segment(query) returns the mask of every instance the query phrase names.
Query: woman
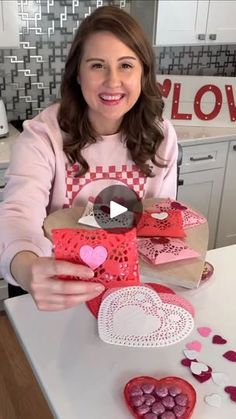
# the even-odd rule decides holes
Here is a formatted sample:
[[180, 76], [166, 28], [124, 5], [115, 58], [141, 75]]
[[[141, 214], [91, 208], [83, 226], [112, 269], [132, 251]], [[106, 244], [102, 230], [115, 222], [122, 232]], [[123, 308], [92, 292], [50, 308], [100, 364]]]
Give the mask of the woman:
[[[50, 106], [33, 119], [24, 123], [24, 130], [12, 151], [11, 160], [6, 178], [7, 182], [0, 211], [1, 251], [1, 269], [3, 277], [15, 287], [21, 287], [32, 295], [38, 308], [42, 310], [59, 310], [70, 307], [93, 298], [103, 291], [103, 285], [85, 282], [87, 278], [93, 277], [93, 272], [90, 268], [63, 261], [55, 261], [51, 256], [51, 243], [43, 234], [43, 221], [48, 214], [61, 208], [77, 205], [85, 205], [90, 197], [95, 197], [105, 187], [116, 184], [126, 185], [136, 191], [140, 198], [159, 197], [176, 197], [176, 175], [177, 143], [175, 131], [170, 123], [162, 119], [163, 102], [156, 86], [154, 56], [151, 48], [141, 28], [131, 16], [117, 7], [105, 6], [97, 9], [82, 22], [76, 34], [69, 53], [61, 89], [61, 101]], [[56, 278], [58, 274], [75, 276], [85, 279], [80, 281], [61, 281]]]

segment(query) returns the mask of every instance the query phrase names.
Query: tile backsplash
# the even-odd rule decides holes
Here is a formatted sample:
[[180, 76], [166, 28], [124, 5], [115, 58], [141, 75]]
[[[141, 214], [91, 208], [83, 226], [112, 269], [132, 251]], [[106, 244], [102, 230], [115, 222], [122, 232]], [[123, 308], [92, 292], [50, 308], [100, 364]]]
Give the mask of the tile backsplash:
[[[6, 105], [9, 120], [31, 118], [59, 96], [60, 83], [67, 55], [73, 36], [81, 21], [84, 17], [97, 7], [108, 4], [114, 4], [131, 12], [131, 0], [92, 0], [88, 1], [74, 0], [18, 0], [18, 10], [20, 34], [20, 49], [0, 49], [0, 94]], [[156, 62], [157, 72], [163, 74], [198, 75], [217, 76], [231, 76], [236, 77], [236, 45], [215, 45], [209, 46], [154, 47]]]

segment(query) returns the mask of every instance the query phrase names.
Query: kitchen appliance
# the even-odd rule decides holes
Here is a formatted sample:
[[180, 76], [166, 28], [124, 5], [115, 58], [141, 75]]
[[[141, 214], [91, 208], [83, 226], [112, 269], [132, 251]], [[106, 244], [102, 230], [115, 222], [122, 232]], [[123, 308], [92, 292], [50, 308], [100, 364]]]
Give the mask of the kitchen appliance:
[[0, 139], [1, 137], [5, 137], [7, 136], [9, 131], [8, 126], [7, 116], [5, 106], [3, 101], [0, 97]]

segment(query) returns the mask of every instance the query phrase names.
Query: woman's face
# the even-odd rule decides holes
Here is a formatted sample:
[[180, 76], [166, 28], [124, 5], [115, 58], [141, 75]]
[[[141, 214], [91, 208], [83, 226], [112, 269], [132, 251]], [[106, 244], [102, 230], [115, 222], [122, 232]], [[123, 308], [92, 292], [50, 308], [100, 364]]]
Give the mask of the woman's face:
[[142, 65], [136, 54], [127, 46], [111, 33], [103, 31], [92, 34], [86, 41], [84, 45], [84, 51], [78, 73], [78, 82], [80, 83], [83, 96], [88, 106], [88, 114], [91, 124], [98, 134], [107, 135], [115, 133], [118, 129], [123, 117], [134, 105], [140, 96], [141, 90]]

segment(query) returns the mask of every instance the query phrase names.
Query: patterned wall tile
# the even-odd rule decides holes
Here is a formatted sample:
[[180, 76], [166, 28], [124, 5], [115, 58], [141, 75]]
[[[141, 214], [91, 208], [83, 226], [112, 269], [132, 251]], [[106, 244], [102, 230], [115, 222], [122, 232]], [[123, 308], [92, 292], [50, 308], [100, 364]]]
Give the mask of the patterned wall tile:
[[[108, 4], [114, 4], [130, 12], [131, 0], [18, 0], [18, 10], [20, 33], [20, 49], [0, 49], [0, 94], [6, 103], [9, 120], [31, 118], [59, 96], [59, 90], [65, 62], [74, 34], [81, 21], [97, 7]], [[165, 74], [190, 74], [195, 75], [199, 74], [208, 75], [236, 76], [236, 50], [234, 45], [219, 46], [154, 48], [158, 72]]]

